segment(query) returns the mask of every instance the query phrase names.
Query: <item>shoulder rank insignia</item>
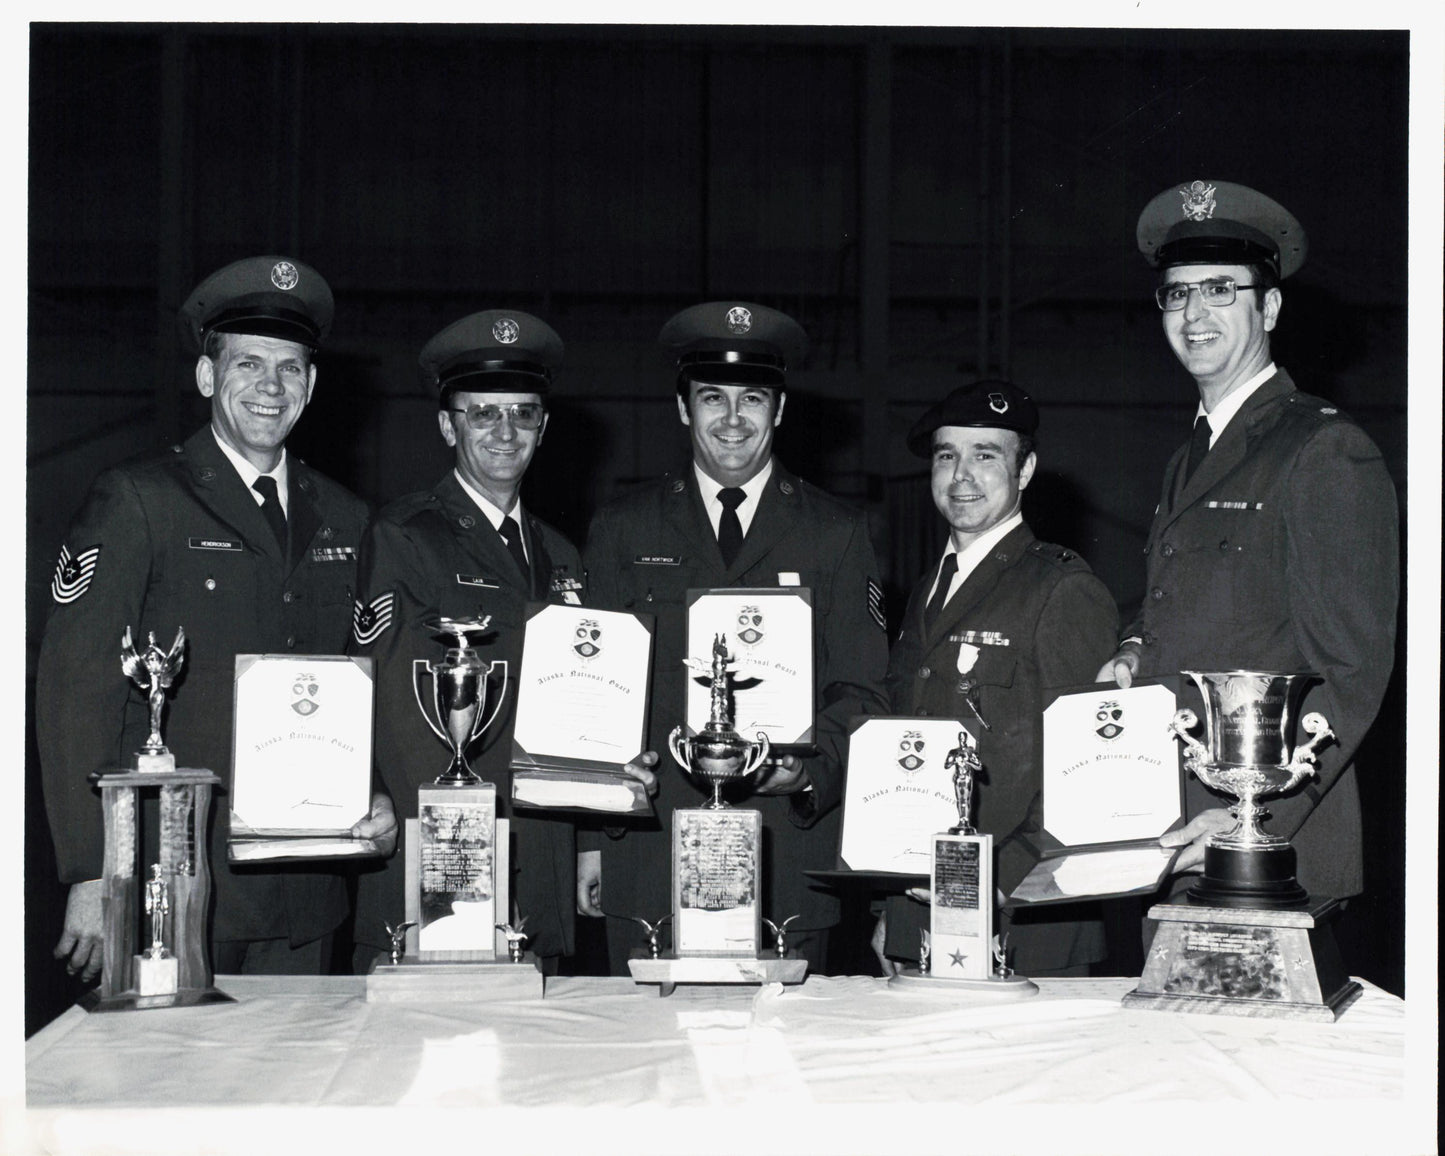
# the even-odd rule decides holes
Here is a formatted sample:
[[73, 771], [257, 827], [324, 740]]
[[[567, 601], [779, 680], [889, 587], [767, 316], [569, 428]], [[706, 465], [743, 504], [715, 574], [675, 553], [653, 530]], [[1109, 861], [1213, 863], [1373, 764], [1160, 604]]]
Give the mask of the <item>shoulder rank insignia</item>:
[[365, 604], [358, 600], [354, 602], [353, 621], [353, 632], [356, 643], [364, 646], [373, 644], [389, 626], [392, 622], [394, 603], [394, 591], [386, 591]]
[[880, 628], [886, 631], [886, 623], [884, 609], [884, 594], [882, 589], [871, 577], [867, 579], [866, 590], [867, 609], [870, 616]]
[[52, 586], [52, 594], [55, 601], [61, 604], [73, 602], [85, 593], [91, 582], [101, 548], [99, 544], [79, 551], [73, 557], [64, 543], [61, 548]]

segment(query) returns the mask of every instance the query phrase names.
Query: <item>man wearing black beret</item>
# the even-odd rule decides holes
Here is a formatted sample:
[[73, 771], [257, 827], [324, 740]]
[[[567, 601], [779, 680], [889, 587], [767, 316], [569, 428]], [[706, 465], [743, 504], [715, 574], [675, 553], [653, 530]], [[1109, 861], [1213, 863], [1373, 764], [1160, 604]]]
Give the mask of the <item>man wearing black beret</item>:
[[[454, 467], [431, 489], [404, 496], [383, 509], [370, 526], [362, 550], [360, 590], [350, 652], [374, 658], [377, 695], [374, 753], [376, 769], [400, 816], [416, 817], [418, 787], [433, 783], [446, 768], [447, 753], [418, 710], [411, 676], [414, 659], [440, 660], [444, 642], [427, 623], [438, 618], [490, 618], [491, 635], [479, 643], [485, 660], [504, 659], [514, 675], [519, 669], [528, 601], [583, 605], [586, 583], [577, 550], [560, 532], [522, 507], [519, 488], [547, 428], [546, 398], [564, 353], [561, 339], [545, 322], [519, 310], [492, 309], [461, 318], [428, 341], [419, 355], [423, 373], [438, 393], [439, 435], [454, 452]], [[479, 775], [497, 786], [498, 817], [509, 817], [515, 839], [510, 895], [525, 924], [529, 949], [549, 962], [574, 951], [576, 861], [573, 828], [567, 819], [535, 812], [512, 812], [510, 758], [516, 695], [508, 693], [472, 764]], [[400, 852], [389, 861], [363, 867], [357, 891], [354, 967], [360, 974], [391, 943], [387, 928], [405, 919], [405, 857]], [[648, 785], [656, 755], [648, 751], [631, 770]]]
[[[1297, 854], [1297, 881], [1314, 896], [1351, 897], [1363, 888], [1360, 803], [1353, 758], [1381, 703], [1392, 668], [1399, 574], [1398, 517], [1394, 490], [1379, 449], [1357, 425], [1328, 401], [1297, 390], [1289, 374], [1273, 362], [1269, 340], [1283, 308], [1280, 282], [1302, 266], [1307, 250], [1305, 231], [1289, 211], [1257, 191], [1231, 182], [1198, 180], [1164, 190], [1144, 208], [1137, 225], [1138, 248], [1160, 275], [1155, 295], [1167, 342], [1196, 385], [1199, 399], [1193, 437], [1168, 463], [1146, 548], [1147, 578], [1144, 605], [1097, 678], [1128, 687], [1133, 678], [1190, 670], [1311, 671], [1318, 675], [1298, 711], [1323, 713], [1337, 738], [1320, 750], [1317, 778], [1288, 796], [1270, 798], [1270, 833], [1290, 838]], [[1224, 800], [1191, 776], [1186, 788], [1187, 825], [1162, 837], [1166, 846], [1184, 846], [1176, 864], [1179, 890], [1202, 868], [1206, 841], [1233, 823]]]
[[[149, 733], [145, 702], [118, 670], [119, 640], [126, 627], [167, 640], [182, 626], [188, 639], [183, 673], [166, 709], [165, 740], [187, 765], [212, 769], [230, 787], [234, 662], [237, 653], [341, 653], [347, 640], [360, 539], [368, 515], [363, 502], [289, 453], [284, 443], [312, 396], [317, 372], [311, 358], [332, 324], [333, 296], [323, 277], [299, 261], [267, 255], [232, 263], [201, 282], [181, 309], [182, 318], [200, 353], [194, 369], [198, 391], [211, 402], [211, 421], [185, 442], [103, 472], [68, 531], [51, 586], [54, 601], [41, 649], [37, 679], [37, 727], [45, 795], [62, 881], [71, 884], [64, 933], [55, 953], [88, 979], [101, 967], [100, 881], [103, 834], [100, 806], [87, 776], [128, 762]], [[229, 827], [224, 794], [210, 825], [214, 912], [210, 928], [212, 965], [217, 972], [323, 972], [329, 964], [331, 934], [347, 914], [344, 880], [334, 869], [230, 869], [226, 852]], [[387, 846], [395, 833], [389, 802], [381, 795], [355, 831]]]
[[[1020, 882], [1037, 860], [1028, 836], [1038, 834], [1042, 777], [1038, 730], [1045, 689], [1087, 683], [1112, 647], [1119, 620], [1110, 592], [1074, 551], [1035, 540], [1021, 514], [1022, 495], [1036, 469], [1037, 406], [1025, 390], [1005, 381], [984, 381], [954, 390], [919, 419], [907, 436], [910, 451], [931, 461], [931, 496], [951, 530], [943, 556], [915, 585], [890, 658], [887, 685], [892, 713], [961, 718], [977, 736], [983, 779], [976, 792], [974, 825], [997, 839], [996, 883], [1004, 896]], [[1096, 906], [1082, 904], [1044, 910], [1006, 912], [998, 927], [1008, 938], [1008, 964], [1024, 975], [1087, 974], [1087, 965], [1104, 957], [1103, 931]], [[916, 959], [927, 909], [910, 899], [890, 899], [873, 941], [885, 971], [894, 971], [897, 959]]]
[[[838, 921], [838, 900], [804, 876], [806, 870], [835, 868], [848, 717], [882, 707], [881, 685], [888, 655], [877, 570], [865, 516], [790, 473], [772, 454], [774, 432], [783, 417], [787, 372], [799, 364], [807, 346], [802, 327], [781, 312], [748, 302], [726, 301], [691, 306], [668, 321], [658, 338], [675, 366], [678, 414], [692, 441], [692, 466], [679, 476], [666, 476], [602, 508], [590, 527], [585, 554], [591, 596], [598, 607], [656, 615], [649, 745], [660, 750], [670, 730], [685, 718], [686, 591], [691, 588], [803, 586], [813, 591], [818, 756], [773, 760], [748, 802], [764, 814], [763, 913], [778, 922], [795, 915], [787, 941], [818, 972], [826, 967], [826, 929]], [[588, 914], [618, 916], [607, 921], [612, 972], [624, 975], [638, 935], [628, 917], [654, 921], [671, 909], [671, 831], [673, 810], [701, 805], [705, 794], [678, 769], [658, 776], [657, 822], [602, 836], [584, 856], [591, 868], [579, 874], [579, 906]]]

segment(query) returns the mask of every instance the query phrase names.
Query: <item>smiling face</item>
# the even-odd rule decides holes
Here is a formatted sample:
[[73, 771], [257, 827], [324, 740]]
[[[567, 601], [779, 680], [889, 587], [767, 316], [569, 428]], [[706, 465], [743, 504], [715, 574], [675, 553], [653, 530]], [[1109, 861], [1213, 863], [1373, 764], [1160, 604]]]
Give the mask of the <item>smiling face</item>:
[[[445, 409], [438, 412], [440, 432], [447, 445], [455, 449], [455, 466], [465, 480], [505, 513], [510, 511], [524, 475], [545, 431], [547, 416], [544, 412], [539, 428], [532, 430], [519, 429], [512, 422], [508, 409], [514, 404], [528, 403], [541, 406], [543, 400], [538, 393], [458, 392], [452, 394]], [[481, 429], [472, 429], [464, 411], [474, 404], [500, 406], [504, 415], [494, 425]]]
[[695, 463], [713, 480], [726, 487], [740, 486], [756, 475], [770, 459], [774, 431], [781, 421], [785, 398], [783, 391], [764, 387], [690, 382], [686, 401], [678, 396], [679, 418], [690, 429]]
[[[1198, 291], [1190, 289], [1184, 309], [1161, 313], [1165, 336], [1179, 361], [1195, 379], [1207, 410], [1211, 410], [1219, 401], [1271, 363], [1269, 333], [1274, 329], [1282, 302], [1278, 287], [1266, 290], [1238, 288], [1234, 304], [1217, 308], [1206, 305]], [[1254, 278], [1248, 265], [1172, 265], [1161, 275], [1161, 282], [1198, 282], [1216, 278], [1230, 278], [1239, 286], [1253, 284]]]
[[1033, 476], [1037, 457], [1030, 452], [1020, 466], [1017, 459], [1020, 438], [1016, 431], [991, 428], [942, 426], [932, 436], [931, 491], [936, 506], [951, 528], [953, 544], [958, 550], [1020, 510], [1021, 495]]
[[279, 460], [286, 439], [310, 399], [317, 374], [307, 346], [277, 338], [244, 334], [222, 334], [216, 356], [201, 355], [196, 366], [196, 382], [201, 395], [211, 399], [211, 423], [217, 437], [264, 473], [273, 469]]

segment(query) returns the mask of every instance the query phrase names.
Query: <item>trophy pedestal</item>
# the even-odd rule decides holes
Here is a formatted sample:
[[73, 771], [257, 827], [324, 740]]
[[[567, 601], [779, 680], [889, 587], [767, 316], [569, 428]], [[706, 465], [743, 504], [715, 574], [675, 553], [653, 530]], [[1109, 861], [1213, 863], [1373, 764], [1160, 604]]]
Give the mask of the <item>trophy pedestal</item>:
[[1023, 976], [991, 977], [983, 979], [956, 977], [921, 973], [917, 968], [906, 968], [888, 979], [889, 987], [915, 991], [958, 992], [977, 995], [1001, 1002], [1028, 998], [1038, 994], [1039, 988], [1034, 982]]
[[1298, 910], [1160, 904], [1150, 909], [1148, 916], [1159, 924], [1137, 988], [1123, 997], [1125, 1007], [1332, 1023], [1358, 996], [1363, 988], [1346, 974], [1327, 921], [1338, 909], [1338, 899], [1317, 898]]
[[366, 995], [367, 1002], [388, 1003], [509, 1002], [544, 998], [544, 977], [530, 956], [520, 963], [501, 960], [489, 962], [447, 963], [404, 960], [398, 964], [378, 961], [367, 976]]
[[141, 773], [169, 773], [176, 771], [176, 764], [174, 754], [168, 751], [157, 753], [149, 753], [142, 751], [136, 753], [136, 772]]
[[636, 983], [659, 985], [658, 996], [671, 995], [677, 984], [728, 985], [761, 985], [767, 983], [798, 984], [805, 979], [808, 965], [806, 959], [785, 957], [666, 956], [653, 958], [635, 958], [628, 961], [629, 970]]
[[1206, 907], [1287, 909], [1306, 907], [1308, 894], [1295, 878], [1297, 855], [1292, 845], [1282, 842], [1274, 845], [1241, 848], [1207, 845], [1205, 851], [1205, 868], [1202, 880], [1187, 892], [1191, 903]]
[[135, 957], [138, 994], [143, 997], [174, 994], [179, 990], [178, 973], [178, 961], [172, 956], [153, 958], [143, 954]]

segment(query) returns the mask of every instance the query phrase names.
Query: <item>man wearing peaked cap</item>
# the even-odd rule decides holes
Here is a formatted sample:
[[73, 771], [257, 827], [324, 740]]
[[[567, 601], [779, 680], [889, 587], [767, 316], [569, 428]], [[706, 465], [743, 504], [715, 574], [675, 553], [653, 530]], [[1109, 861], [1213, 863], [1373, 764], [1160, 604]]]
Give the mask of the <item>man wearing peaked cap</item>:
[[[997, 839], [996, 883], [1001, 896], [1007, 896], [1038, 860], [1042, 783], [1038, 728], [1045, 690], [1088, 682], [1113, 645], [1119, 617], [1110, 592], [1075, 551], [1036, 540], [1022, 516], [1022, 497], [1036, 470], [1037, 405], [1027, 392], [1011, 382], [988, 380], [955, 389], [924, 413], [907, 435], [909, 451], [930, 461], [932, 500], [951, 530], [941, 558], [915, 584], [890, 656], [887, 685], [892, 714], [958, 718], [976, 743], [984, 774], [973, 801], [975, 827]], [[1009, 964], [1023, 975], [1087, 974], [1087, 965], [1105, 957], [1102, 925], [1096, 905], [1072, 904], [1042, 909], [1005, 911], [998, 927], [1008, 935]], [[873, 940], [886, 973], [897, 969], [896, 960], [916, 960], [928, 910], [916, 901], [890, 898]]]
[[[783, 313], [750, 302], [717, 301], [686, 308], [663, 325], [659, 338], [675, 371], [679, 419], [691, 438], [692, 466], [606, 505], [593, 519], [584, 553], [591, 596], [598, 607], [656, 615], [649, 746], [660, 749], [670, 729], [685, 717], [686, 594], [693, 588], [802, 586], [813, 591], [818, 755], [776, 759], [758, 781], [755, 799], [766, 829], [762, 913], [778, 922], [795, 914], [788, 940], [817, 972], [826, 969], [826, 929], [838, 920], [838, 901], [803, 875], [806, 870], [835, 868], [847, 721], [854, 713], [882, 709], [881, 685], [887, 659], [881, 591], [865, 516], [790, 473], [773, 454], [773, 438], [784, 411], [787, 374], [798, 367], [807, 347], [802, 327]], [[669, 910], [672, 812], [699, 805], [705, 796], [682, 772], [661, 775], [654, 822], [580, 835], [579, 909], [594, 916], [607, 915], [612, 972], [626, 976], [628, 955], [640, 943], [629, 917], [652, 921]]]
[[[1302, 789], [1270, 800], [1271, 832], [1292, 839], [1298, 858], [1297, 881], [1314, 896], [1354, 896], [1363, 886], [1359, 793], [1352, 760], [1378, 710], [1393, 666], [1399, 554], [1396, 500], [1380, 451], [1361, 429], [1327, 400], [1301, 392], [1271, 355], [1270, 338], [1283, 309], [1280, 282], [1300, 268], [1308, 248], [1301, 224], [1277, 202], [1243, 185], [1195, 179], [1166, 189], [1147, 204], [1136, 227], [1139, 249], [1159, 274], [1155, 294], [1166, 340], [1198, 390], [1194, 435], [1169, 461], [1146, 547], [1147, 581], [1144, 603], [1098, 678], [1127, 686], [1133, 678], [1191, 670], [1314, 671], [1318, 676], [1299, 709], [1324, 713], [1337, 737], [1320, 752], [1318, 778]], [[1187, 789], [1187, 825], [1161, 841], [1185, 847], [1177, 861], [1176, 891], [1194, 882], [1210, 835], [1233, 824], [1224, 801], [1191, 777]]]
[[[71, 884], [64, 934], [57, 950], [72, 971], [93, 977], [101, 963], [100, 883], [103, 837], [99, 802], [86, 776], [132, 758], [149, 731], [143, 697], [116, 671], [116, 647], [126, 626], [168, 641], [181, 626], [188, 640], [184, 671], [167, 706], [164, 739], [186, 765], [213, 769], [225, 784], [211, 825], [214, 896], [210, 956], [215, 971], [323, 972], [329, 965], [330, 939], [348, 911], [343, 877], [335, 869], [230, 870], [227, 857], [234, 663], [237, 653], [340, 654], [346, 645], [359, 544], [368, 511], [363, 502], [289, 453], [285, 442], [312, 396], [317, 372], [311, 356], [331, 327], [332, 292], [317, 271], [289, 257], [265, 256], [234, 262], [202, 281], [179, 312], [199, 355], [194, 367], [197, 388], [211, 403], [210, 422], [183, 443], [102, 472], [68, 531], [50, 589], [54, 598], [38, 661], [36, 718], [46, 802], [63, 882]], [[358, 818], [355, 831], [389, 845], [394, 824], [387, 799], [377, 795], [370, 815]]]
[[[519, 669], [528, 602], [582, 605], [586, 582], [577, 550], [560, 532], [521, 506], [520, 486], [547, 429], [546, 397], [563, 358], [563, 342], [544, 321], [518, 310], [487, 310], [452, 323], [425, 344], [418, 359], [428, 384], [437, 391], [439, 435], [454, 452], [454, 468], [431, 489], [402, 497], [382, 510], [370, 526], [362, 550], [360, 584], [350, 653], [373, 657], [377, 690], [374, 753], [377, 773], [402, 817], [417, 816], [417, 787], [432, 783], [445, 768], [446, 755], [415, 705], [411, 664], [419, 657], [440, 658], [444, 642], [425, 624], [438, 617], [490, 617], [495, 636], [482, 639], [484, 658], [505, 660], [513, 673]], [[529, 949], [551, 962], [574, 951], [575, 842], [570, 821], [529, 812], [512, 813], [510, 757], [516, 694], [509, 693], [473, 764], [478, 774], [497, 785], [498, 815], [510, 818], [516, 846], [511, 894], [526, 923]], [[405, 918], [404, 853], [364, 869], [358, 882], [355, 969], [361, 973], [391, 943], [387, 928]], [[650, 784], [656, 756], [648, 751], [630, 766], [635, 777]]]

